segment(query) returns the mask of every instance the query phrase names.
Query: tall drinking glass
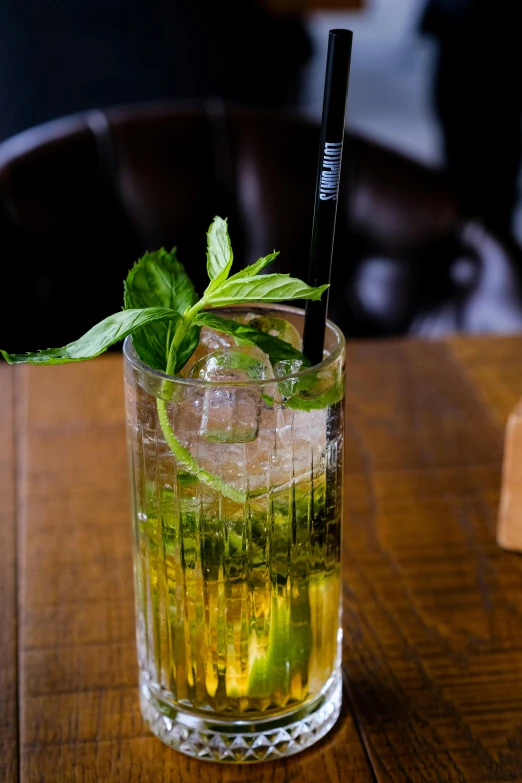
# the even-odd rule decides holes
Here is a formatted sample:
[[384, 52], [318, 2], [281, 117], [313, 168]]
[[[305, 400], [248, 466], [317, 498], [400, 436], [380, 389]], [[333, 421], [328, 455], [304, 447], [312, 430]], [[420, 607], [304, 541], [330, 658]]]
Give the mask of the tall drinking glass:
[[[152, 731], [167, 745], [196, 758], [235, 762], [261, 761], [289, 756], [311, 745], [329, 731], [339, 715], [341, 704], [341, 627], [340, 623], [343, 462], [344, 337], [337, 327], [328, 321], [323, 363], [290, 376], [227, 383], [167, 376], [140, 362], [129, 337], [124, 344], [127, 424], [131, 482], [136, 618], [141, 710]], [[303, 310], [274, 305], [260, 309], [264, 315], [284, 317], [302, 334]], [[238, 317], [246, 309], [239, 307], [219, 311], [228, 318]]]

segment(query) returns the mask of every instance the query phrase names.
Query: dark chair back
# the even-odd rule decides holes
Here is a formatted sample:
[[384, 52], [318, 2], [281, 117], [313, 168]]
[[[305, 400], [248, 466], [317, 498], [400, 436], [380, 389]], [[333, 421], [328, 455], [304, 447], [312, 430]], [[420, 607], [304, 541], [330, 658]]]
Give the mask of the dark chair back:
[[[312, 223], [319, 129], [315, 123], [292, 115], [211, 105], [184, 105], [167, 103], [83, 113], [27, 131], [0, 144], [0, 233], [2, 248], [2, 301], [0, 331], [2, 348], [15, 352], [62, 345], [76, 338], [102, 318], [121, 309], [124, 277], [136, 259], [146, 250], [176, 246], [199, 291], [206, 287], [205, 233], [215, 213], [228, 218], [237, 265], [242, 266], [275, 249], [279, 250], [278, 270], [306, 277]], [[470, 230], [441, 174], [359, 137], [347, 134], [341, 181], [330, 313], [349, 337], [466, 329], [466, 305], [489, 261], [481, 256], [483, 247], [493, 256], [503, 252], [512, 271], [514, 255], [478, 225], [473, 241], [468, 241]]]

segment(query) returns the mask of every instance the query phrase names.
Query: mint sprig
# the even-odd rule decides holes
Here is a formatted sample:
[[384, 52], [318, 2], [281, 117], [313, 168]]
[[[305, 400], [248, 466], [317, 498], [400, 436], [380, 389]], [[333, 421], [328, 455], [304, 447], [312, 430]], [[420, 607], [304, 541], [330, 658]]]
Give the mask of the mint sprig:
[[174, 310], [163, 307], [149, 307], [147, 308], [125, 310], [108, 317], [100, 322], [79, 339], [61, 348], [42, 350], [35, 353], [15, 354], [9, 354], [1, 349], [0, 352], [8, 363], [13, 364], [27, 363], [38, 364], [58, 364], [82, 361], [96, 357], [127, 336], [153, 324], [160, 322], [174, 324], [181, 320], [181, 316]]
[[[226, 220], [215, 216], [207, 234], [207, 270], [210, 281], [202, 297], [198, 298], [191, 280], [177, 257], [175, 247], [170, 253], [164, 249], [145, 254], [129, 271], [124, 286], [124, 309], [100, 322], [79, 339], [62, 348], [41, 350], [35, 353], [13, 354], [0, 351], [8, 363], [58, 364], [94, 358], [132, 333], [135, 350], [146, 364], [169, 375], [179, 374], [197, 346], [202, 325], [233, 335], [237, 343], [256, 345], [268, 354], [273, 363], [282, 359], [300, 359], [305, 367], [310, 364], [301, 353], [283, 341], [254, 328], [209, 312], [209, 308], [257, 302], [273, 303], [307, 299], [319, 300], [328, 286], [311, 287], [302, 281], [284, 274], [258, 274], [279, 255], [273, 252], [230, 276], [233, 260], [233, 254]], [[172, 386], [165, 380], [157, 405], [159, 419], [166, 440], [177, 459], [187, 470], [224, 495], [239, 503], [246, 503], [246, 494], [200, 467], [174, 433], [167, 411], [167, 404]]]
[[[328, 286], [311, 287], [302, 281], [285, 274], [258, 274], [278, 256], [275, 251], [229, 277], [233, 256], [226, 220], [216, 216], [207, 233], [207, 266], [210, 282], [202, 297], [198, 298], [191, 280], [177, 257], [175, 247], [170, 253], [164, 249], [146, 254], [136, 262], [128, 274], [124, 284], [124, 310], [103, 320], [78, 340], [60, 349], [48, 349], [33, 353], [11, 355], [2, 350], [3, 357], [10, 363], [54, 364], [93, 358], [132, 333], [134, 347], [142, 360], [154, 369], [173, 375], [179, 373], [197, 346], [200, 328], [204, 324], [210, 325], [210, 315], [204, 312], [209, 308], [256, 302], [273, 303], [307, 299], [318, 300]], [[214, 315], [214, 328], [234, 335], [240, 344], [251, 343], [262, 348], [276, 361], [280, 358], [300, 358], [304, 365], [308, 364], [304, 356], [277, 338], [245, 325], [231, 326], [232, 322]]]

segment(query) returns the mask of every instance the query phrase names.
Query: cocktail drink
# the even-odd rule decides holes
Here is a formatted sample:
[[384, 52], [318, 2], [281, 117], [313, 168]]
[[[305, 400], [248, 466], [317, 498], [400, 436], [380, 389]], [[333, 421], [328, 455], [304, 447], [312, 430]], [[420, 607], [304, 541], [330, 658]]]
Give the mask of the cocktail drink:
[[[152, 730], [167, 744], [199, 758], [227, 761], [254, 761], [285, 756], [305, 748], [325, 734], [338, 717], [341, 700], [340, 661], [340, 578], [342, 496], [344, 339], [335, 326], [327, 323], [324, 363], [307, 370], [288, 360], [271, 364], [266, 354], [255, 348], [238, 348], [230, 337], [204, 327], [198, 347], [185, 368], [174, 378], [152, 369], [140, 360], [129, 336], [124, 345], [128, 442], [131, 473], [135, 590], [141, 709]], [[219, 314], [245, 324], [257, 324], [299, 347], [304, 311], [289, 307], [268, 305], [263, 308], [237, 307]], [[180, 447], [172, 448], [159, 413], [158, 400]]]
[[[304, 749], [326, 734], [338, 718], [341, 705], [341, 628], [340, 624], [344, 361], [344, 335], [325, 319], [333, 246], [343, 140], [352, 33], [346, 30], [330, 30], [308, 283], [285, 274], [265, 273], [279, 253], [273, 252], [233, 272], [233, 254], [226, 220], [216, 215], [207, 233], [206, 264], [209, 282], [200, 297], [174, 249], [148, 252], [133, 265], [125, 279], [123, 309], [104, 319], [71, 344], [24, 354], [0, 353], [10, 363], [54, 364], [92, 359], [124, 338], [125, 387], [134, 542], [134, 573], [141, 710], [153, 732], [169, 746], [200, 759], [247, 762], [280, 758]], [[281, 303], [307, 300], [306, 313]]]
[[323, 359], [319, 364], [302, 351], [303, 326], [311, 323], [304, 311], [281, 304], [295, 299], [318, 302], [329, 285], [312, 286], [288, 275], [263, 273], [278, 255], [274, 252], [232, 273], [233, 254], [226, 220], [216, 216], [207, 233], [208, 285], [200, 297], [174, 250], [146, 253], [130, 270], [124, 283], [124, 307], [66, 346], [17, 355], [0, 352], [9, 363], [53, 364], [92, 359], [123, 338], [134, 550], [135, 593], [141, 709], [153, 732], [170, 746], [197, 758], [225, 761], [257, 761], [290, 755], [312, 744], [329, 730], [339, 715], [341, 700], [340, 657], [340, 581], [344, 379], [344, 337], [332, 323], [326, 323]]

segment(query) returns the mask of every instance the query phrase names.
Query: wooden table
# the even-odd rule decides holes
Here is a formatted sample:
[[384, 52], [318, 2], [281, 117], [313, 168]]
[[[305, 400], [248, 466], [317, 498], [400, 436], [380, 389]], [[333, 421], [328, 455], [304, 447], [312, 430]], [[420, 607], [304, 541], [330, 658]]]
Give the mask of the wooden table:
[[350, 344], [348, 354], [345, 556], [345, 695], [342, 721], [321, 744], [286, 761], [238, 768], [191, 760], [165, 747], [147, 731], [138, 710], [121, 357], [113, 354], [88, 363], [54, 367], [0, 366], [0, 487], [2, 503], [0, 542], [0, 735], [0, 780], [99, 783], [172, 781], [277, 783], [401, 781], [467, 782], [522, 781], [522, 557], [498, 549], [495, 534], [505, 420], [522, 391], [522, 337], [506, 338], [462, 338], [440, 343], [401, 341]]

